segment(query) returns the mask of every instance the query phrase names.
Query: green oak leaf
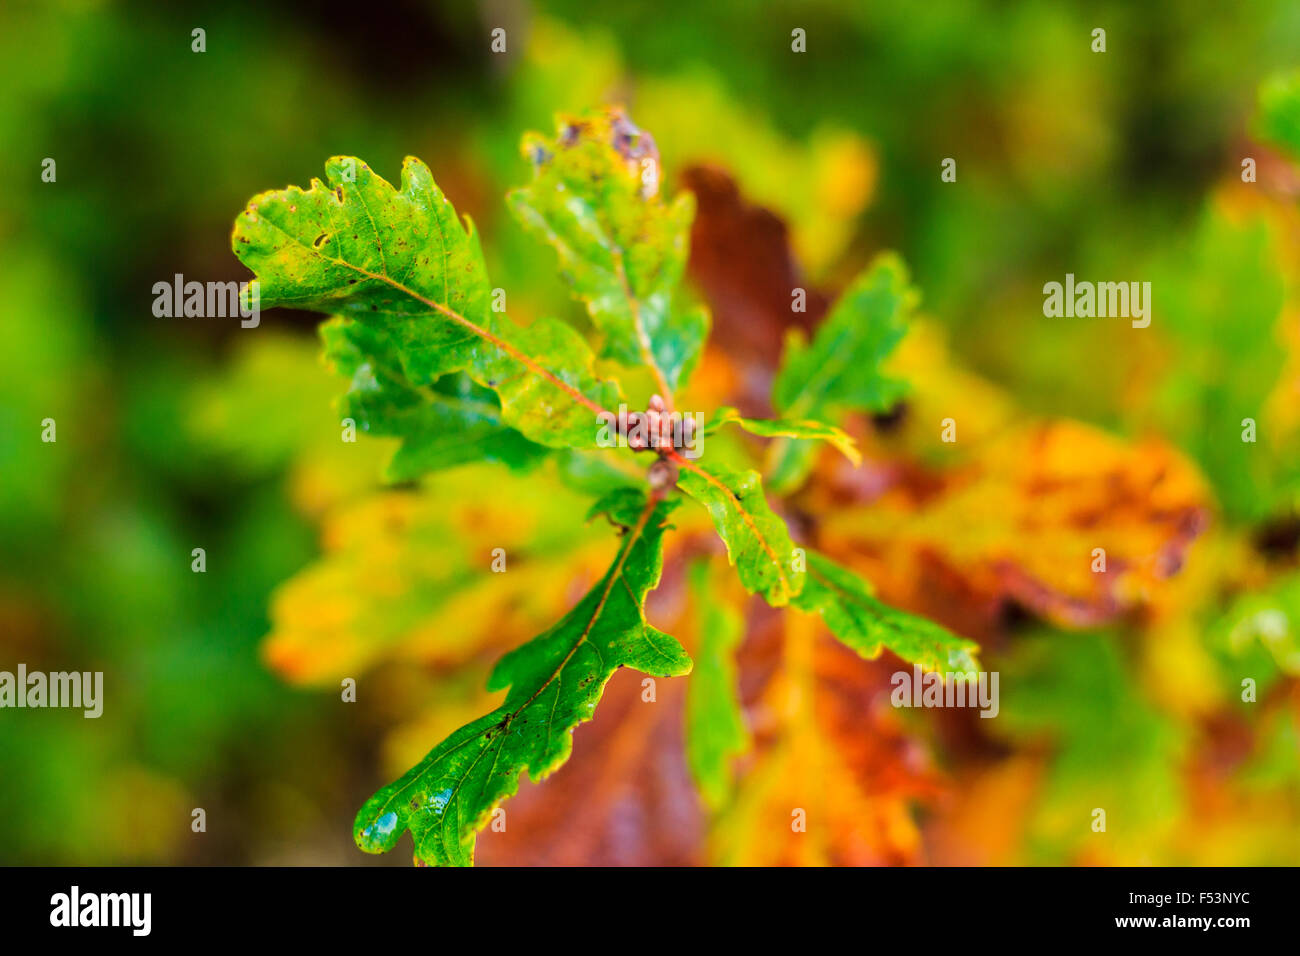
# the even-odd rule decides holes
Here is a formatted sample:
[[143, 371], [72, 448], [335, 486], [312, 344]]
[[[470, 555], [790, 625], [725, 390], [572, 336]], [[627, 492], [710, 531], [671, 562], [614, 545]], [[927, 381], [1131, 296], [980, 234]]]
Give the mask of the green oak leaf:
[[[782, 418], [814, 418], [836, 423], [845, 410], [878, 412], [890, 409], [905, 393], [905, 383], [887, 376], [880, 369], [906, 332], [908, 318], [919, 298], [909, 284], [906, 268], [896, 255], [883, 254], [850, 284], [818, 327], [810, 344], [795, 335], [790, 336], [773, 388], [772, 403]], [[817, 446], [803, 440], [783, 440], [774, 445], [767, 474], [773, 488], [787, 492], [800, 484], [811, 470]]]
[[975, 642], [957, 636], [929, 620], [888, 606], [874, 597], [869, 584], [856, 574], [810, 549], [807, 554], [807, 572], [803, 589], [794, 601], [795, 606], [809, 613], [819, 613], [835, 636], [868, 660], [878, 657], [883, 647], [927, 671], [946, 673], [970, 673], [980, 670], [975, 656], [978, 646]]
[[590, 348], [572, 328], [556, 320], [541, 320], [522, 328], [490, 310], [491, 291], [476, 230], [470, 220], [463, 223], [422, 162], [409, 156], [403, 163], [400, 191], [352, 157], [334, 157], [326, 165], [328, 185], [314, 178], [308, 191], [295, 186], [256, 195], [236, 220], [231, 242], [236, 255], [258, 276], [260, 307], [284, 306], [341, 314], [383, 334], [410, 385], [426, 386], [447, 373], [464, 370], [474, 382], [498, 393], [503, 421], [531, 440], [551, 447], [593, 447], [596, 433], [595, 415], [618, 402], [617, 386], [594, 375]]
[[843, 292], [816, 331], [812, 344], [804, 344], [793, 338], [789, 343], [774, 384], [773, 404], [782, 415], [796, 417], [814, 415], [823, 410], [856, 409], [884, 412], [903, 394], [904, 383], [884, 376], [880, 367], [906, 333], [906, 319], [918, 299], [908, 283], [906, 268], [895, 255], [882, 255]]
[[734, 655], [744, 633], [743, 618], [737, 610], [718, 599], [711, 583], [708, 562], [698, 561], [690, 567], [689, 576], [698, 634], [694, 672], [688, 686], [685, 708], [686, 750], [688, 765], [705, 804], [714, 810], [725, 804], [731, 785], [729, 765], [732, 758], [747, 751], [750, 741], [738, 696], [738, 675]]
[[799, 593], [805, 574], [794, 567], [794, 547], [784, 521], [772, 511], [764, 495], [761, 477], [754, 470], [738, 471], [719, 466], [705, 467], [680, 457], [678, 462], [682, 467], [678, 481], [679, 488], [705, 506], [728, 551], [729, 560], [737, 569], [742, 584], [750, 593], [760, 593], [772, 606], [784, 606]]
[[861, 456], [852, 437], [839, 428], [814, 419], [755, 419], [742, 417], [734, 407], [722, 407], [713, 414], [703, 427], [704, 434], [710, 434], [729, 424], [734, 424], [756, 436], [774, 438], [779, 437], [826, 441], [838, 450], [856, 466], [861, 463]]
[[694, 214], [694, 196], [684, 191], [668, 204], [658, 194], [659, 156], [650, 135], [637, 129], [620, 110], [613, 109], [560, 120], [554, 140], [535, 133], [524, 136], [523, 154], [534, 163], [534, 181], [507, 194], [507, 203], [521, 223], [556, 249], [562, 273], [604, 337], [603, 356], [630, 367], [650, 367], [665, 395], [675, 389], [699, 355], [710, 324], [706, 310], [681, 306], [677, 293], [688, 255], [690, 227]]
[[603, 498], [591, 509], [625, 528], [613, 566], [568, 615], [547, 632], [502, 657], [488, 680], [488, 690], [508, 689], [504, 702], [495, 711], [457, 730], [400, 779], [374, 794], [359, 811], [354, 826], [355, 843], [365, 852], [390, 851], [406, 829], [413, 834], [416, 862], [439, 865], [472, 865], [475, 837], [500, 801], [516, 792], [520, 775], [525, 772], [536, 782], [564, 764], [572, 750], [572, 729], [591, 718], [611, 674], [624, 665], [664, 678], [689, 673], [693, 663], [678, 642], [645, 622], [644, 595], [658, 583], [662, 567], [662, 538], [673, 502], [648, 502], [641, 492], [624, 488]]
[[379, 329], [342, 317], [336, 317], [320, 326], [327, 361], [350, 380], [350, 387], [340, 403], [340, 413], [369, 434], [402, 438], [403, 442], [386, 468], [386, 478], [396, 482], [411, 480], [429, 472], [476, 461], [495, 461], [517, 469], [530, 467], [548, 452], [544, 447], [529, 441], [504, 423], [499, 401], [493, 392], [475, 384], [463, 373], [450, 373], [424, 389], [414, 387], [406, 379], [394, 348]]

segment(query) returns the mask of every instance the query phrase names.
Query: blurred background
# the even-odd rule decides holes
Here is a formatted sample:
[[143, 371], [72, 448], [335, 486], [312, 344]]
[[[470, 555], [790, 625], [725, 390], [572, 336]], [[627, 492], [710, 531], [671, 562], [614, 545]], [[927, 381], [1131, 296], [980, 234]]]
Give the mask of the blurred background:
[[[383, 487], [386, 441], [340, 442], [333, 402], [345, 385], [320, 362], [315, 316], [274, 310], [248, 331], [235, 320], [154, 317], [155, 281], [248, 279], [229, 249], [231, 222], [253, 193], [317, 177], [329, 155], [358, 155], [392, 181], [407, 153], [424, 158], [453, 202], [481, 226], [491, 274], [510, 289], [510, 312], [585, 320], [542, 250], [507, 217], [501, 195], [530, 174], [517, 146], [526, 129], [553, 130], [554, 114], [619, 102], [658, 141], [668, 184], [700, 195], [691, 278], [720, 332], [695, 387], [701, 397], [747, 403], [770, 380], [789, 313], [789, 282], [770, 295], [757, 264], [774, 261], [827, 302], [882, 249], [907, 261], [923, 306], [896, 364], [914, 391], [896, 416], [853, 420], [869, 464], [854, 476], [830, 463], [781, 505], [805, 536], [873, 578], [884, 598], [930, 615], [985, 645], [984, 664], [1003, 673], [1000, 720], [888, 707], [890, 661], [865, 662], [823, 646], [807, 671], [824, 691], [801, 731], [769, 706], [779, 620], [743, 601], [740, 685], [755, 749], [738, 762], [735, 794], [711, 808], [697, 796], [681, 753], [680, 690], [666, 691], [653, 719], [636, 710], [638, 683], [615, 678], [598, 720], [577, 732], [574, 762], [510, 804], [510, 832], [480, 836], [481, 863], [1300, 863], [1300, 576], [1298, 572], [1297, 170], [1261, 117], [1260, 89], [1297, 62], [1300, 6], [1283, 0], [1165, 5], [935, 0], [919, 6], [861, 2], [622, 4], [584, 2], [167, 4], [17, 0], [0, 18], [0, 669], [105, 671], [105, 713], [0, 710], [0, 863], [408, 864], [404, 850], [375, 861], [352, 847], [351, 819], [363, 800], [490, 700], [481, 687], [494, 659], [555, 618], [609, 558], [606, 536], [571, 520], [583, 499], [554, 481], [473, 467], [431, 477], [419, 489]], [[1153, 324], [1043, 318], [1042, 284], [1064, 277], [1153, 282]], [[816, 766], [838, 818], [827, 843], [788, 847], [775, 781]], [[683, 554], [671, 556], [654, 622], [687, 640], [696, 620], [683, 571], [694, 542], [687, 519]], [[522, 556], [506, 593], [479, 586], [469, 564], [499, 544]], [[1063, 563], [1104, 544], [1114, 567], [1101, 579]], [[958, 412], [974, 423], [954, 447], [938, 442], [938, 420]], [[339, 701], [339, 680], [360, 679], [357, 703]], [[1105, 840], [1089, 829], [1094, 807], [1108, 808]], [[1239, 441], [1244, 417], [1259, 422], [1257, 443]], [[42, 419], [57, 420], [57, 444], [39, 441]], [[791, 53], [793, 28], [806, 29], [808, 53]], [[494, 27], [507, 30], [506, 53], [489, 52]], [[1242, 158], [1257, 160], [1257, 183], [1241, 182]], [[190, 571], [194, 547], [206, 549], [206, 573]], [[939, 178], [945, 157], [957, 159], [956, 183]], [[1090, 50], [1095, 27], [1107, 29], [1106, 53]], [[195, 807], [206, 809], [207, 832], [190, 831]], [[486, 481], [509, 507], [478, 499]]]

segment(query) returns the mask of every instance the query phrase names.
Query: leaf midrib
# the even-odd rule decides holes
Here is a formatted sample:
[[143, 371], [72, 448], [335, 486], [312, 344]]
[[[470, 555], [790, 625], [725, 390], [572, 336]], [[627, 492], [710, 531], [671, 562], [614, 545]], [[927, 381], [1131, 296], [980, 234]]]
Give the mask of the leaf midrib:
[[[629, 532], [625, 543], [607, 577], [605, 587], [582, 632], [561, 661], [528, 699], [485, 730], [468, 737], [439, 756], [438, 761], [444, 760], [469, 744], [480, 739], [490, 730], [500, 726], [504, 729], [496, 736], [501, 742], [498, 753], [507, 739], [510, 725], [559, 675], [580, 646], [587, 641], [592, 630], [602, 614], [615, 581], [622, 579], [622, 570], [632, 549], [643, 533], [650, 517], [659, 502], [652, 497], [642, 511], [637, 522]], [[417, 775], [408, 783], [397, 790], [375, 811], [374, 816], [381, 816], [412, 787], [426, 776], [427, 769]], [[484, 747], [457, 781], [447, 801], [446, 809], [450, 809], [451, 803], [459, 794], [462, 786], [469, 778], [478, 762], [492, 747]], [[457, 835], [460, 830], [459, 815], [457, 821]], [[444, 830], [446, 815], [442, 817]]]
[[[770, 559], [784, 590], [784, 597], [788, 602], [793, 596], [791, 586], [784, 572], [784, 565], [758, 528], [751, 515], [738, 504], [734, 504], [735, 509]], [[675, 462], [699, 475], [706, 481], [721, 490], [726, 499], [735, 503], [739, 501], [738, 496], [729, 488], [712, 474], [674, 451], [669, 455]]]
[[579, 403], [590, 409], [598, 415], [607, 410], [597, 402], [592, 400], [507, 342], [451, 309], [426, 297], [384, 273], [375, 273], [362, 266], [337, 258], [324, 255], [318, 250], [291, 233], [278, 223], [261, 213], [261, 218], [302, 248], [323, 261], [335, 264], [387, 285], [456, 322], [483, 339], [489, 342], [559, 388]]

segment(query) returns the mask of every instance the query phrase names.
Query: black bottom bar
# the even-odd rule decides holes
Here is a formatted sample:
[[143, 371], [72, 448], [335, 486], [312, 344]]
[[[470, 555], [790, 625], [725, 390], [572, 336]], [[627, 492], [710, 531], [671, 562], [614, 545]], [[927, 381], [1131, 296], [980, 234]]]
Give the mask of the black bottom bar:
[[1288, 869], [922, 869], [890, 870], [620, 870], [588, 871], [262, 868], [249, 869], [13, 868], [0, 870], [0, 911], [6, 940], [77, 935], [81, 941], [154, 939], [170, 943], [379, 942], [399, 934], [434, 941], [464, 935], [461, 950], [479, 937], [484, 948], [583, 939], [595, 945], [594, 932], [652, 934], [663, 943], [718, 933], [733, 941], [789, 930], [816, 938], [832, 931], [860, 932], [865, 946], [875, 932], [903, 933], [920, 941], [981, 935], [988, 940], [1133, 939], [1185, 943], [1196, 937], [1227, 946], [1260, 930], [1280, 932], [1289, 924], [1284, 908], [1294, 896], [1295, 871]]

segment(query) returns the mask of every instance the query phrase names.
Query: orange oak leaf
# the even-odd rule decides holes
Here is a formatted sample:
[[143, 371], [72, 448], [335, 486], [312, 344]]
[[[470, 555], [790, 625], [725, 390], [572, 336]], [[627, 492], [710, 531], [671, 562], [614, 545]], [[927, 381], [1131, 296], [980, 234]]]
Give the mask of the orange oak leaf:
[[1065, 628], [1094, 627], [1144, 605], [1160, 582], [1179, 570], [1193, 541], [1207, 525], [1211, 511], [1209, 494], [1197, 470], [1173, 448], [1155, 438], [1129, 442], [1082, 423], [1054, 420], [1012, 430], [976, 449], [965, 462], [946, 470], [895, 468], [879, 474], [877, 483], [824, 477], [811, 494], [822, 499], [826, 516], [819, 524], [820, 547], [874, 581], [883, 599], [945, 620], [978, 609], [990, 629], [1013, 604]]

